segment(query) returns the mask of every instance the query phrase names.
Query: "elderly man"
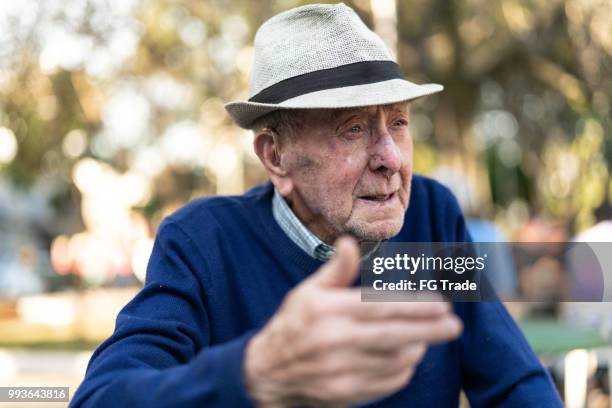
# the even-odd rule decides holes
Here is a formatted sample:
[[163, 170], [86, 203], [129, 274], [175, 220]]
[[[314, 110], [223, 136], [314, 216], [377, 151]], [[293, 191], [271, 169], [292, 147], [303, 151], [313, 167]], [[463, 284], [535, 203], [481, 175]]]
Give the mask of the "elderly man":
[[394, 302], [361, 302], [359, 289], [354, 287], [360, 257], [368, 254], [381, 241], [469, 241], [461, 212], [449, 191], [437, 182], [412, 174], [413, 143], [408, 130], [408, 101], [442, 90], [441, 85], [419, 85], [406, 81], [380, 39], [369, 30], [351, 9], [341, 4], [304, 6], [273, 17], [257, 31], [249, 101], [229, 103], [226, 108], [238, 125], [255, 131], [254, 148], [272, 181], [240, 196], [207, 198], [192, 202], [162, 222], [149, 264], [145, 287], [118, 315], [115, 333], [95, 351], [83, 383], [72, 402], [72, 406], [163, 406], [260, 407], [369, 405], [379, 407], [419, 406], [432, 407], [456, 406], [463, 388], [473, 407], [518, 406], [552, 407], [561, 405], [550, 379], [505, 309], [500, 303]]

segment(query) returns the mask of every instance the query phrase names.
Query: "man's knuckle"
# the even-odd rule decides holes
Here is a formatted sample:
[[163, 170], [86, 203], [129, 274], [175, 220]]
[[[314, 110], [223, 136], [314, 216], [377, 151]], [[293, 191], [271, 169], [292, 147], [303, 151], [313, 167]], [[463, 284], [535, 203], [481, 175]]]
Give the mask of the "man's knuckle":
[[335, 399], [342, 399], [350, 396], [360, 389], [362, 385], [355, 377], [348, 375], [341, 375], [329, 381], [328, 386], [328, 392], [330, 396]]
[[328, 311], [326, 307], [328, 302], [323, 296], [312, 296], [308, 301], [308, 308], [312, 316], [318, 318], [323, 317], [328, 315]]
[[342, 321], [337, 319], [327, 319], [320, 324], [318, 328], [321, 333], [323, 346], [329, 349], [336, 349], [346, 347], [352, 342], [352, 338], [350, 335], [350, 330], [349, 325]]

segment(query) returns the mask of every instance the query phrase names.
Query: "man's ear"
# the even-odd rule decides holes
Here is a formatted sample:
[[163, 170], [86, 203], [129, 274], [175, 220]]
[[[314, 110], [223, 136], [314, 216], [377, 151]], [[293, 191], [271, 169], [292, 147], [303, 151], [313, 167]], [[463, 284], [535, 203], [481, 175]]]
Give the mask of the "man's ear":
[[264, 166], [272, 182], [283, 196], [287, 196], [293, 189], [293, 184], [286, 168], [285, 161], [282, 160], [282, 152], [280, 142], [280, 136], [273, 129], [265, 128], [255, 133], [253, 144], [255, 152]]

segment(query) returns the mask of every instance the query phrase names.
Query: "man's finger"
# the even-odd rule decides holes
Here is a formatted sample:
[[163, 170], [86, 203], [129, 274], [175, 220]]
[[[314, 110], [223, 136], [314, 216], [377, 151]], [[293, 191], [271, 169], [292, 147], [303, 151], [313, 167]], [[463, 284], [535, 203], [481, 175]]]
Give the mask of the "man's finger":
[[357, 323], [352, 331], [353, 345], [365, 349], [375, 351], [383, 351], [394, 350], [405, 346], [410, 343], [423, 341], [430, 344], [434, 344], [449, 341], [458, 337], [461, 333], [463, 329], [463, 325], [461, 321], [458, 317], [452, 315], [448, 315], [434, 319], [428, 319], [414, 320], [410, 322], [402, 321], [392, 321], [364, 323]]
[[452, 308], [450, 303], [446, 301], [440, 296], [436, 297], [434, 301], [381, 302], [363, 302], [361, 296], [361, 290], [358, 288], [342, 288], [337, 290], [320, 293], [318, 303], [324, 304], [328, 314], [332, 313], [341, 314], [358, 320], [362, 320], [407, 319], [432, 318], [440, 316], [451, 312]]

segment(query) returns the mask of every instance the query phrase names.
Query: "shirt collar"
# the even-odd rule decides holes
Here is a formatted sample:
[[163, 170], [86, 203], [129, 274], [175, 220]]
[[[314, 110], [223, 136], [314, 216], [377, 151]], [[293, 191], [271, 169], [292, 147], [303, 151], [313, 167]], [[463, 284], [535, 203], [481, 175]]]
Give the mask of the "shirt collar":
[[[281, 228], [297, 246], [314, 258], [323, 262], [328, 261], [335, 254], [335, 247], [324, 242], [313, 233], [300, 221], [275, 187], [272, 203], [272, 210], [274, 218]], [[362, 247], [362, 252], [365, 248], [366, 252], [365, 258], [372, 254], [380, 246], [380, 241], [365, 243]]]
[[303, 250], [314, 258], [324, 262], [330, 259], [335, 252], [335, 248], [325, 243], [321, 240], [304, 225], [297, 217], [277, 189], [274, 189], [274, 195], [272, 205], [273, 215], [278, 224], [294, 243]]

